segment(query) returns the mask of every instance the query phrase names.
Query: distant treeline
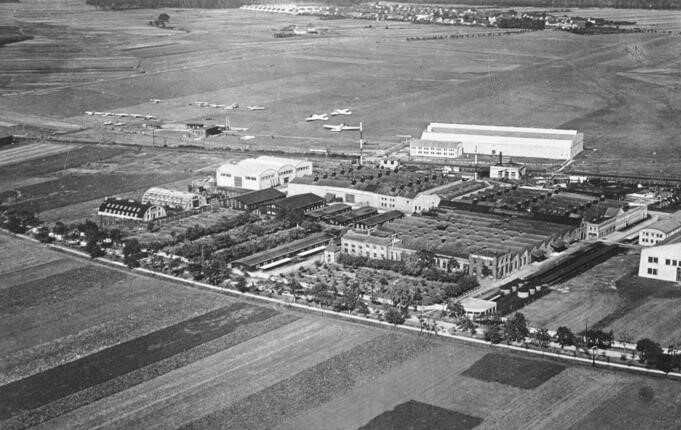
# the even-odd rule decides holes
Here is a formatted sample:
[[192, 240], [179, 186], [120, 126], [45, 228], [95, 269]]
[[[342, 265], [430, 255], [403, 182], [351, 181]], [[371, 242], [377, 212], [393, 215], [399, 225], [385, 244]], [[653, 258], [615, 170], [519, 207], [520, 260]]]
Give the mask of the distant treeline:
[[[460, 0], [439, 0], [435, 3], [442, 4], [459, 4], [464, 3], [468, 5], [489, 6], [518, 7], [535, 7], [568, 8], [592, 7], [615, 8], [648, 9], [681, 9], [681, 0], [468, 0], [464, 2]], [[403, 3], [432, 3], [432, 0], [397, 0]]]
[[145, 9], [168, 8], [237, 8], [254, 2], [247, 0], [86, 0], [86, 4], [105, 9], [119, 10], [128, 9]]

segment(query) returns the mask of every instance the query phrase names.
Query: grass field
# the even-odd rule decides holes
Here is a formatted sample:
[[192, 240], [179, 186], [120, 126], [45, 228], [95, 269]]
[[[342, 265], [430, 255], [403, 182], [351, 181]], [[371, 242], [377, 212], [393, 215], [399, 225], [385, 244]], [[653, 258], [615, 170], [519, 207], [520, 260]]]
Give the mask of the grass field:
[[189, 428], [278, 429], [388, 428], [397, 420], [418, 428], [568, 428], [580, 422], [585, 428], [626, 428], [629, 421], [641, 428], [674, 428], [681, 417], [675, 405], [681, 393], [677, 382], [573, 366], [492, 350], [488, 347], [446, 342], [433, 337], [412, 335], [243, 303], [219, 295], [142, 277], [59, 254], [39, 245], [0, 235], [0, 252], [20, 248], [36, 257], [28, 267], [18, 253], [2, 261], [0, 282], [10, 281], [0, 289], [0, 329], [5, 334], [1, 344], [0, 427], [9, 429], [34, 428]]
[[644, 337], [649, 337], [665, 345], [681, 342], [681, 317], [676, 310], [681, 303], [681, 290], [676, 284], [637, 277], [637, 271], [640, 252], [631, 251], [627, 254], [615, 256], [570, 280], [552, 287], [554, 291], [525, 307], [521, 311], [534, 327], [544, 327], [554, 330], [563, 325], [574, 331], [582, 331], [585, 326], [614, 331], [616, 340], [622, 335], [630, 337], [634, 341]]
[[[225, 111], [188, 106], [193, 101], [266, 105], [266, 111], [229, 111], [231, 124], [247, 127], [256, 138], [246, 145], [235, 137], [220, 137], [210, 146], [297, 150], [316, 148], [346, 151], [356, 149], [356, 134], [329, 134], [317, 124], [304, 122], [305, 116], [340, 107], [352, 107], [354, 114], [345, 121], [365, 123], [365, 138], [383, 148], [400, 143], [399, 134], [418, 135], [429, 121], [549, 127], [577, 128], [584, 132], [586, 150], [572, 169], [657, 175], [675, 173], [680, 106], [678, 72], [681, 38], [677, 35], [643, 34], [584, 36], [552, 31], [528, 33], [506, 37], [407, 42], [405, 37], [437, 33], [490, 31], [485, 29], [392, 23], [368, 28], [369, 21], [345, 20], [321, 21], [308, 17], [296, 17], [231, 10], [172, 10], [171, 22], [183, 31], [162, 30], [146, 25], [156, 11], [132, 10], [109, 13], [93, 9], [76, 0], [61, 0], [48, 7], [42, 3], [26, 2], [12, 5], [11, 24], [22, 26], [36, 38], [4, 47], [7, 67], [0, 106], [0, 120], [35, 124], [61, 122], [85, 129], [72, 135], [100, 142], [101, 138], [137, 143], [151, 143], [151, 135], [133, 122], [121, 132], [103, 127], [101, 119], [83, 115], [84, 110], [152, 113], [167, 122], [223, 122]], [[290, 24], [307, 25], [329, 27], [326, 36], [283, 39], [272, 38], [272, 29]], [[648, 26], [674, 24], [679, 14], [665, 11], [639, 11]], [[631, 10], [618, 14], [631, 19]], [[149, 103], [151, 98], [163, 100], [157, 104]]]

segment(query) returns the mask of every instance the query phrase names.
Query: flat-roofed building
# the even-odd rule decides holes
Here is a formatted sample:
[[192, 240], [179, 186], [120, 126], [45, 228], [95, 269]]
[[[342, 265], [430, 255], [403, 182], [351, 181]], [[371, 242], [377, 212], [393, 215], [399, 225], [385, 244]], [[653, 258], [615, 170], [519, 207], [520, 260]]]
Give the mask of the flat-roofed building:
[[638, 275], [642, 277], [675, 282], [681, 282], [681, 242], [675, 242], [662, 245], [641, 248], [641, 252]]
[[497, 306], [496, 302], [490, 300], [486, 300], [474, 298], [464, 298], [460, 303], [462, 306], [467, 317], [472, 318], [482, 317], [488, 315], [490, 315], [496, 312]]
[[290, 262], [298, 258], [306, 258], [314, 254], [323, 252], [332, 239], [332, 237], [324, 233], [315, 233], [305, 238], [293, 241], [292, 242], [233, 261], [232, 265], [251, 271], [260, 270], [267, 270]]
[[681, 232], [681, 211], [677, 211], [668, 218], [661, 219], [651, 224], [639, 231], [639, 245], [644, 246], [652, 246], [660, 244], [668, 240], [672, 235]]
[[306, 160], [267, 156], [262, 156], [255, 158], [250, 158], [234, 162], [225, 163], [218, 168], [216, 174], [217, 187], [233, 187], [254, 190], [260, 190], [286, 184], [294, 178], [313, 174], [313, 164]]
[[[414, 141], [410, 144], [410, 155], [417, 156], [435, 156], [450, 158], [456, 158], [464, 154], [496, 155], [500, 153], [514, 157], [554, 159], [562, 160], [571, 159], [583, 150], [583, 135], [575, 130], [548, 129], [538, 128], [494, 126], [463, 124], [431, 123], [422, 134], [421, 139]], [[433, 142], [439, 142], [443, 147], [433, 146]]]

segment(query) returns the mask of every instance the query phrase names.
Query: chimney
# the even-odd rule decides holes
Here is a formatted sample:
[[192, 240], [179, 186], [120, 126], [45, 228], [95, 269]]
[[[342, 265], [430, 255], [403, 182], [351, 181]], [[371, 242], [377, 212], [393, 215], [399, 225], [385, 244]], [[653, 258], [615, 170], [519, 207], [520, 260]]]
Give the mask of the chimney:
[[503, 156], [502, 152], [499, 152], [499, 164], [502, 164], [503, 160]]

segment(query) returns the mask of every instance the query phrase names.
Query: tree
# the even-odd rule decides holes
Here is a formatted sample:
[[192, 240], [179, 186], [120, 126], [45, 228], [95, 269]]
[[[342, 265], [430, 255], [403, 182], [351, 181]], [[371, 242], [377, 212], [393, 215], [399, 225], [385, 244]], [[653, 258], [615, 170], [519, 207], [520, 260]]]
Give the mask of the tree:
[[139, 259], [142, 258], [142, 252], [141, 247], [137, 239], [126, 240], [123, 251], [124, 259], [124, 263], [130, 268], [139, 267]]
[[391, 298], [393, 303], [393, 306], [397, 308], [406, 316], [408, 312], [408, 308], [412, 305], [414, 296], [410, 288], [406, 286], [398, 286], [393, 289]]
[[476, 332], [476, 326], [475, 324], [470, 318], [466, 317], [462, 317], [459, 322], [460, 325], [463, 330], [468, 331], [472, 334], [474, 335]]
[[662, 353], [658, 357], [655, 364], [656, 368], [668, 374], [673, 368], [675, 364], [675, 360], [670, 354], [666, 354]]
[[516, 312], [513, 317], [507, 320], [504, 326], [504, 334], [508, 342], [509, 341], [520, 342], [525, 340], [525, 338], [529, 335], [529, 331], [527, 327], [526, 319], [522, 313]]
[[574, 335], [570, 329], [564, 326], [562, 326], [557, 328], [556, 335], [556, 339], [562, 348], [567, 345], [573, 345], [575, 340]]
[[87, 251], [91, 258], [96, 258], [104, 256], [105, 254], [101, 247], [97, 244], [96, 240], [92, 239], [88, 240], [85, 247], [86, 253]]
[[236, 282], [235, 288], [239, 291], [243, 293], [248, 292], [249, 290], [246, 279], [244, 277], [240, 277]]
[[42, 243], [48, 243], [52, 242], [52, 238], [49, 234], [49, 230], [47, 227], [43, 226], [44, 227], [40, 227], [34, 237]]
[[398, 325], [405, 323], [405, 317], [403, 312], [394, 307], [390, 307], [385, 313], [385, 321], [391, 324]]
[[63, 222], [59, 221], [57, 222], [56, 222], [52, 229], [52, 232], [56, 235], [62, 235], [66, 234], [67, 230], [68, 230], [66, 226]]
[[474, 289], [478, 287], [479, 283], [477, 279], [473, 276], [468, 275], [464, 275], [459, 278], [458, 283], [464, 291], [469, 291]]
[[656, 365], [657, 361], [662, 354], [662, 349], [659, 344], [655, 342], [648, 338], [645, 338], [638, 341], [636, 345], [636, 349], [639, 354], [639, 361], [642, 363], [647, 363], [651, 365]]
[[485, 340], [492, 343], [492, 344], [496, 344], [500, 343], [503, 339], [503, 337], [500, 323], [497, 321], [493, 321], [488, 327], [485, 333]]
[[548, 346], [550, 341], [551, 341], [551, 337], [547, 329], [545, 328], [541, 328], [533, 333], [533, 336], [537, 341], [540, 347], [545, 348]]
[[367, 304], [360, 300], [357, 303], [355, 310], [361, 314], [366, 316], [367, 315], [369, 314], [369, 309], [367, 305]]
[[86, 220], [85, 222], [77, 225], [77, 230], [85, 235], [86, 240], [101, 240], [102, 235], [97, 224], [90, 220]]
[[465, 315], [465, 310], [463, 306], [459, 301], [453, 300], [450, 299], [447, 304], [447, 311], [449, 316], [453, 318], [459, 318]]
[[166, 13], [161, 13], [158, 18], [158, 21], [163, 22], [167, 22], [170, 20], [170, 16]]
[[294, 297], [294, 302], [298, 300], [302, 295], [304, 291], [304, 289], [302, 285], [297, 280], [293, 279], [289, 287], [291, 293]]
[[122, 231], [116, 228], [109, 231], [109, 238], [111, 239], [113, 243], [120, 243], [120, 242], [122, 238]]
[[416, 252], [416, 260], [419, 267], [423, 269], [428, 268], [432, 268], [435, 264], [435, 253], [429, 250], [421, 249]]

